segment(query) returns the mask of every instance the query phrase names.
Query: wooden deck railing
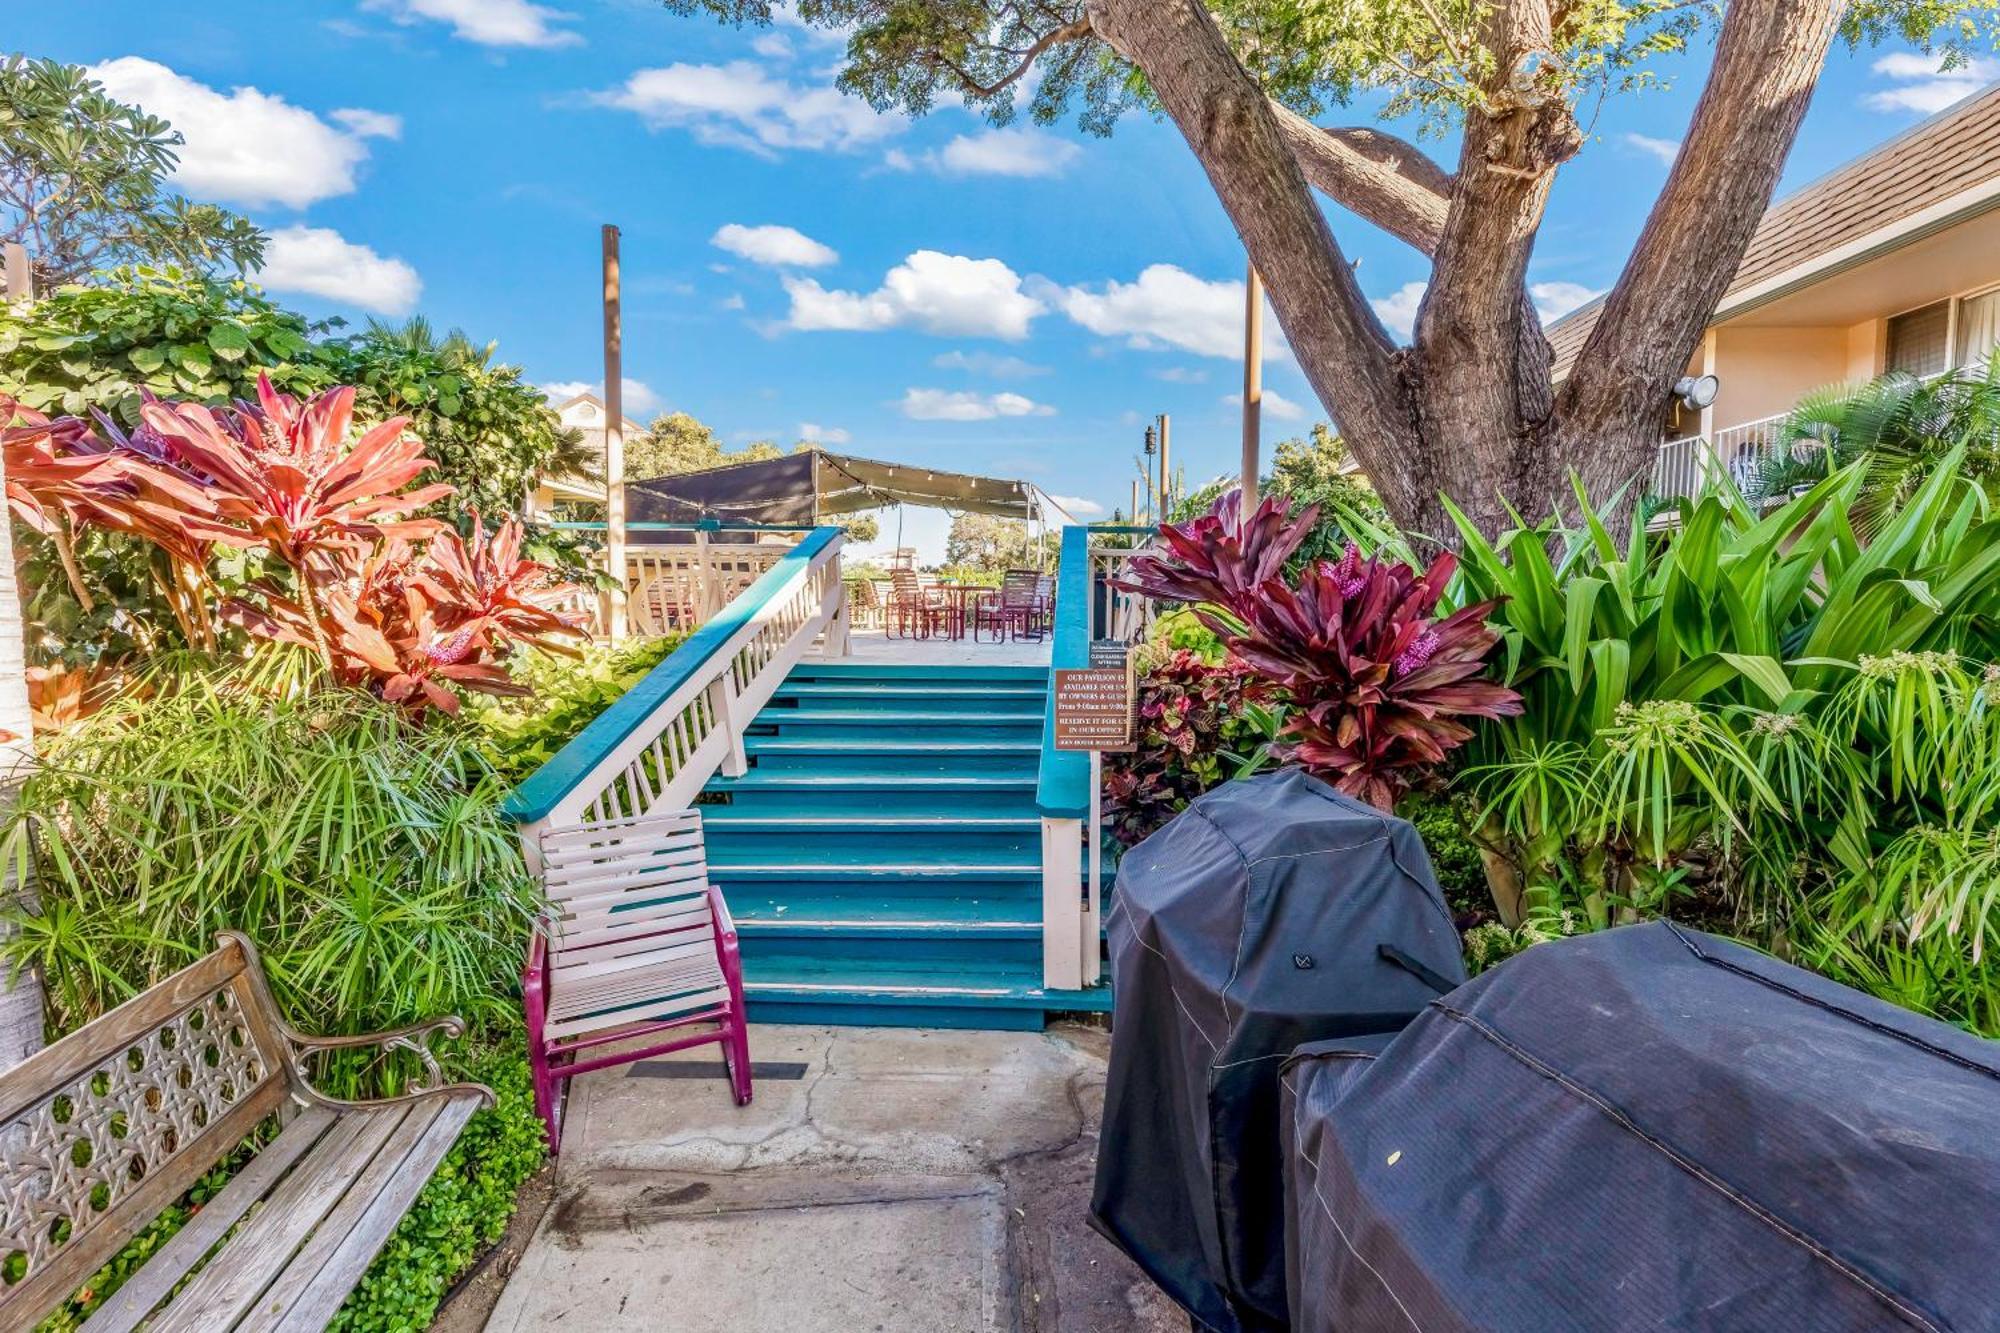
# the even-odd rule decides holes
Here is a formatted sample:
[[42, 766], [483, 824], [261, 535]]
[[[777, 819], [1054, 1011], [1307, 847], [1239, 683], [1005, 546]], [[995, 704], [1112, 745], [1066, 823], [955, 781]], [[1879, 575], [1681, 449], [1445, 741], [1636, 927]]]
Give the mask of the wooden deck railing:
[[[1101, 840], [1092, 788], [1099, 775], [1091, 754], [1056, 749], [1053, 680], [1046, 709], [1036, 800], [1041, 820], [1044, 986], [1072, 990], [1101, 980], [1099, 937], [1102, 907], [1096, 853]], [[1149, 537], [1154, 529], [1143, 527], [1071, 527], [1062, 529], [1051, 653], [1051, 670], [1088, 666], [1091, 640], [1109, 638], [1130, 644], [1142, 640], [1153, 616], [1151, 601], [1107, 586], [1121, 565], [1142, 548], [1142, 543], [1115, 544], [1119, 538]]]
[[847, 625], [840, 556], [843, 539], [839, 528], [816, 528], [691, 635], [679, 647], [508, 796], [506, 811], [522, 829], [523, 843], [533, 867], [538, 836], [545, 828], [686, 807], [717, 771], [736, 776], [747, 770], [742, 731], [817, 639], [830, 657], [846, 655]]

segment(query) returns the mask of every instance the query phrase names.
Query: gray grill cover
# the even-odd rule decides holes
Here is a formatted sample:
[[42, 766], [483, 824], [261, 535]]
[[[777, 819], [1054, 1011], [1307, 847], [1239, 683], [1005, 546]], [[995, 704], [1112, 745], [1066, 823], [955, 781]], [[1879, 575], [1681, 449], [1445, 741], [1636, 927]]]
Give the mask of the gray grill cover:
[[1438, 1001], [1377, 1056], [1342, 1048], [1300, 1051], [1283, 1074], [1293, 1326], [1302, 1333], [1701, 1329], [1716, 1333], [1857, 1333], [1864, 1330], [1993, 1330], [2000, 1327], [2000, 1047], [1712, 936], [1656, 922], [1537, 946]]
[[1108, 925], [1115, 993], [1114, 1026], [1092, 1220], [1204, 1326], [1227, 1333], [1285, 1327], [1282, 1161], [1277, 1134], [1279, 1064], [1298, 1044], [1328, 1037], [1395, 1032], [1440, 992], [1463, 980], [1459, 941], [1420, 839], [1410, 824], [1348, 798], [1295, 769], [1218, 786], [1123, 857]]

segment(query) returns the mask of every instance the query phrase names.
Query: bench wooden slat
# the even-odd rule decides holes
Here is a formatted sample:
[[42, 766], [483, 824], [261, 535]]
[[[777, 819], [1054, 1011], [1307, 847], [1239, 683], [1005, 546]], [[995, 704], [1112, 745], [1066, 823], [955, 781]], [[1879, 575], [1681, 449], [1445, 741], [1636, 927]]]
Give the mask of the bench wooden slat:
[[83, 1326], [83, 1333], [127, 1333], [146, 1317], [257, 1202], [276, 1186], [284, 1171], [315, 1145], [336, 1119], [333, 1110], [315, 1106], [298, 1115], [271, 1144], [265, 1147], [97, 1310]]
[[[376, 1161], [396, 1158], [394, 1167], [365, 1192], [358, 1186], [315, 1235], [313, 1245], [299, 1256], [267, 1293], [264, 1311], [276, 1307], [279, 1293], [293, 1293], [280, 1322], [268, 1323], [262, 1314], [240, 1326], [247, 1333], [262, 1333], [273, 1328], [289, 1333], [320, 1333], [359, 1281], [480, 1103], [474, 1096], [440, 1097], [437, 1113], [414, 1138], [407, 1133], [419, 1119], [414, 1113]], [[321, 1237], [331, 1238], [334, 1244], [321, 1248]]]
[[212, 1328], [229, 1328], [251, 1306], [294, 1255], [301, 1243], [339, 1201], [354, 1179], [407, 1115], [408, 1106], [344, 1114], [271, 1196], [243, 1232], [230, 1242], [221, 1262], [208, 1264], [150, 1325], [150, 1333], [212, 1333]]

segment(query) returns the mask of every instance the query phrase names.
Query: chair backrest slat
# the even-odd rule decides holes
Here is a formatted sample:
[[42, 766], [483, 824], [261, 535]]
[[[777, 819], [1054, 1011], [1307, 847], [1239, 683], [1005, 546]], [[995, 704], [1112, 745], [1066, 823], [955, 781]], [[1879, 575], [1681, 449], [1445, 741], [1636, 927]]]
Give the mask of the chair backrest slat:
[[[597, 991], [620, 974], [644, 969], [675, 978], [677, 986], [704, 994], [724, 984], [707, 897], [708, 877], [699, 810], [688, 809], [551, 829], [541, 839], [544, 886], [550, 904], [547, 934], [553, 1001], [561, 1005], [565, 985]], [[614, 1027], [625, 1021], [609, 1014], [603, 1026]], [[582, 1030], [573, 1020], [564, 1024], [570, 1033]]]

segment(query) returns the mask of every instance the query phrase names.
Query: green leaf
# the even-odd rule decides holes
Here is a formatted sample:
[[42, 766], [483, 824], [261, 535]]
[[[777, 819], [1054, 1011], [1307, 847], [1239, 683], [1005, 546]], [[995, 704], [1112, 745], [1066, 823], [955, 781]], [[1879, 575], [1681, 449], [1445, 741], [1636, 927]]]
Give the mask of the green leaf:
[[133, 348], [127, 355], [127, 360], [143, 374], [151, 375], [167, 363], [167, 353], [156, 346], [142, 346]]
[[238, 326], [228, 323], [219, 323], [210, 328], [207, 337], [208, 346], [219, 356], [228, 361], [239, 361], [252, 347], [251, 341]]

